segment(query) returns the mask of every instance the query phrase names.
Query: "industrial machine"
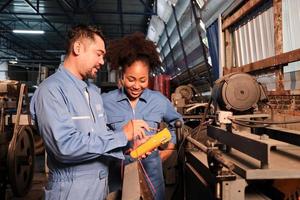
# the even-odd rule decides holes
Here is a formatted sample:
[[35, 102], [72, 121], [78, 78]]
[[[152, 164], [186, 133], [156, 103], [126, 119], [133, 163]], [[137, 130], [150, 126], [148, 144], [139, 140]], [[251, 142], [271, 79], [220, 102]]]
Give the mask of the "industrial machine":
[[194, 132], [190, 129], [182, 128], [178, 133], [179, 142], [180, 146], [179, 151], [179, 161], [182, 167], [183, 184], [182, 185], [186, 199], [214, 199], [233, 200], [256, 199], [299, 199], [300, 193], [300, 132], [281, 128], [274, 126], [281, 123], [300, 123], [299, 121], [279, 122], [274, 122], [270, 114], [259, 112], [259, 105], [267, 103], [267, 96], [262, 86], [251, 75], [244, 73], [230, 74], [215, 82], [212, 92], [212, 103], [214, 106], [214, 117], [209, 121], [208, 125], [201, 121], [200, 128], [207, 127], [207, 137], [204, 143], [193, 137]]
[[262, 85], [255, 80], [255, 78], [245, 73], [233, 73], [222, 77], [222, 78], [217, 80], [214, 85], [212, 92], [212, 96], [214, 107], [218, 110], [230, 111], [236, 114], [242, 114], [253, 113], [253, 109], [257, 108], [257, 103], [267, 101], [267, 96], [264, 89]]
[[6, 189], [8, 185], [15, 196], [20, 197], [27, 194], [31, 186], [34, 171], [35, 155], [34, 139], [31, 127], [31, 121], [29, 113], [29, 103], [26, 85], [16, 81], [6, 80], [8, 81], [0, 81], [0, 103], [1, 107], [0, 128], [0, 179], [1, 188], [0, 189], [1, 199], [5, 199]]
[[201, 111], [203, 111], [203, 107], [204, 107], [208, 104], [199, 101], [205, 101], [207, 100], [203, 97], [201, 95], [197, 90], [192, 84], [187, 84], [189, 85], [183, 85], [179, 86], [176, 88], [174, 93], [172, 93], [171, 98], [173, 105], [176, 107], [177, 111], [183, 115], [193, 115], [197, 114]]

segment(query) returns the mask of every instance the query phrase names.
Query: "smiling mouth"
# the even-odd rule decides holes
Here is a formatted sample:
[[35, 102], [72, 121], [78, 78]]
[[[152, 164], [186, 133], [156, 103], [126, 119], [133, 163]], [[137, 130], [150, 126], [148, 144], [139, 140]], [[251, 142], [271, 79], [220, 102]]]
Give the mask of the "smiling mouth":
[[139, 92], [132, 92], [134, 91], [130, 92], [134, 95], [137, 95], [141, 93]]

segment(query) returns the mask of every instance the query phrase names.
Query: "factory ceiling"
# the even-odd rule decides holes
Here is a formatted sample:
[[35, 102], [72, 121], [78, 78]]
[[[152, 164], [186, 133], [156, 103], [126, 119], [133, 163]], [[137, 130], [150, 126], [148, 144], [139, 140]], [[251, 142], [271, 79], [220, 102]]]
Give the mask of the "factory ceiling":
[[[101, 27], [107, 39], [112, 39], [119, 38], [127, 34], [137, 31], [147, 34], [148, 22], [152, 16], [157, 12], [153, 0], [0, 0], [0, 56], [1, 60], [9, 60], [14, 59], [26, 63], [41, 63], [56, 64], [60, 62], [61, 55], [64, 54], [64, 47], [67, 30], [75, 24], [91, 24]], [[14, 33], [14, 30], [37, 30], [44, 31], [44, 34], [34, 34]]]

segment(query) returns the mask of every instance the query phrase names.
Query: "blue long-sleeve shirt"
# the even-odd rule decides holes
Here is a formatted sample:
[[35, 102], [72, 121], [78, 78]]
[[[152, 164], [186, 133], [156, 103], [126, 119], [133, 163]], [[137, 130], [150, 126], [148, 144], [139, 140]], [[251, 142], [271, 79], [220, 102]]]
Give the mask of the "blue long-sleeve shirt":
[[114, 132], [108, 130], [106, 123], [107, 123], [99, 88], [92, 84], [81, 80], [77, 78], [61, 65], [57, 72], [41, 83], [36, 91], [31, 101], [30, 109], [32, 117], [36, 124], [43, 139], [48, 155], [48, 165], [50, 172], [63, 176], [72, 176], [76, 171], [93, 170], [103, 169], [103, 175], [107, 175], [107, 165], [105, 157], [110, 156], [123, 159], [124, 157], [120, 148], [127, 145], [128, 141], [121, 128]]
[[[176, 144], [175, 123], [178, 119], [182, 120], [181, 114], [177, 113], [170, 101], [164, 96], [161, 93], [147, 89], [144, 90], [140, 97], [135, 109], [132, 109], [129, 100], [126, 95], [123, 89], [118, 89], [102, 95], [104, 106], [107, 116], [108, 125], [114, 130], [120, 130], [129, 120], [134, 119], [141, 119], [147, 122], [149, 126], [153, 128], [157, 128], [162, 121], [166, 122], [170, 131], [172, 136], [171, 143]], [[154, 131], [146, 132], [146, 134], [151, 135], [157, 133]]]

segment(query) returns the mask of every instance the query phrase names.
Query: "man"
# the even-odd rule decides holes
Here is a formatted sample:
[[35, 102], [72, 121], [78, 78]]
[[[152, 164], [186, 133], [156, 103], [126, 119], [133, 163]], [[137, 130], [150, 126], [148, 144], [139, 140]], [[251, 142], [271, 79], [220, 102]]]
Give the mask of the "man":
[[32, 99], [30, 108], [32, 116], [36, 124], [43, 139], [48, 156], [48, 160], [49, 174], [47, 186], [45, 188], [45, 199], [74, 199], [78, 200], [83, 199], [105, 199], [107, 194], [108, 158], [112, 157], [124, 159], [121, 148], [127, 145], [128, 141], [132, 140], [136, 136], [143, 138], [144, 134], [144, 129], [149, 130], [148, 124], [141, 120], [132, 120], [127, 123], [121, 131], [112, 132], [107, 129], [106, 124], [105, 114], [99, 88], [92, 84], [85, 81], [89, 78], [95, 78], [100, 66], [104, 64], [105, 49], [105, 45], [102, 33], [95, 28], [81, 25], [73, 28], [70, 32], [68, 36], [67, 52], [65, 60], [56, 73], [40, 84]]

